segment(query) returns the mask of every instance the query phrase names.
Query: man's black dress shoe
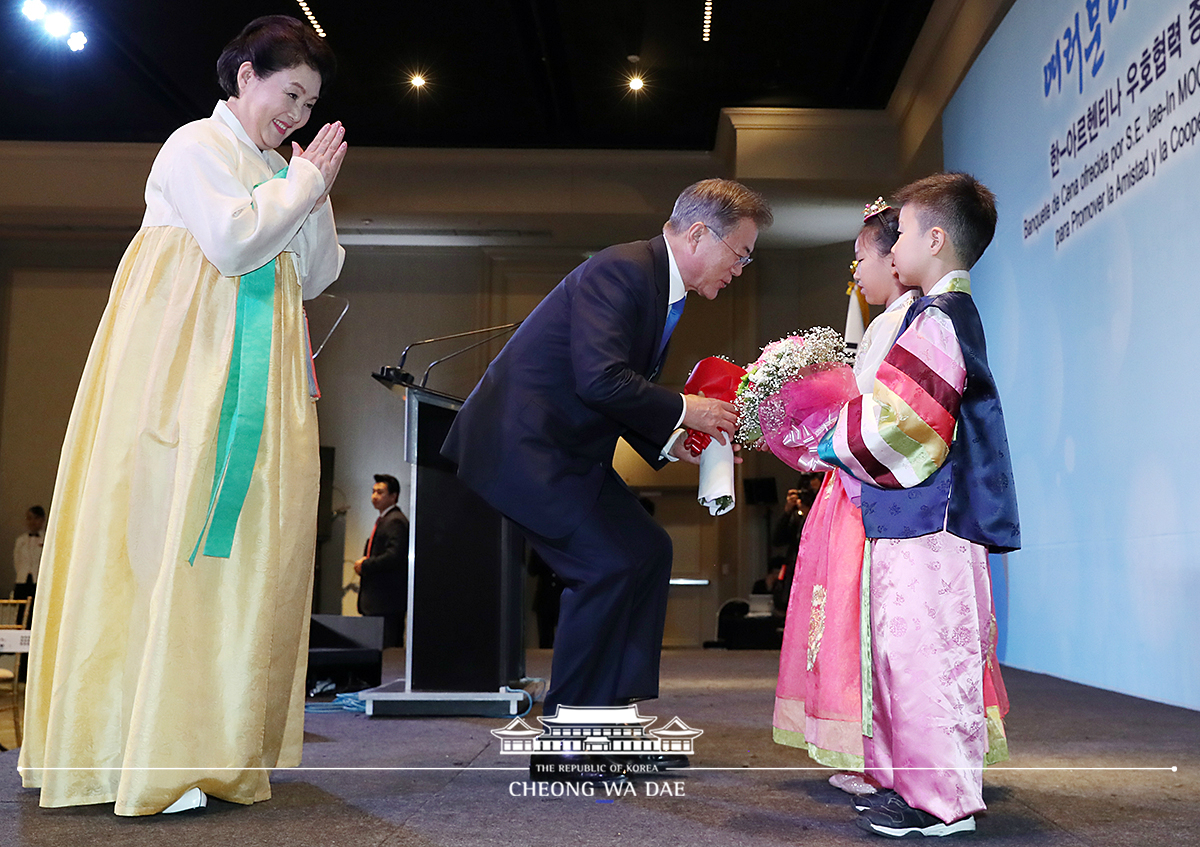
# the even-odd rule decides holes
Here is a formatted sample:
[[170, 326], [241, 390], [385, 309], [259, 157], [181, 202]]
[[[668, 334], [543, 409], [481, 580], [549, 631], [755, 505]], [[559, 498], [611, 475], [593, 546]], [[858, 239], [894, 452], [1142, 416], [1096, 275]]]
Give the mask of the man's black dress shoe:
[[620, 780], [625, 778], [626, 762], [613, 756], [573, 754], [535, 754], [530, 756], [530, 777], [531, 781], [568, 782], [598, 782]]
[[685, 755], [676, 753], [674, 754], [660, 754], [649, 757], [660, 769], [665, 770], [684, 769], [690, 767], [690, 759]]

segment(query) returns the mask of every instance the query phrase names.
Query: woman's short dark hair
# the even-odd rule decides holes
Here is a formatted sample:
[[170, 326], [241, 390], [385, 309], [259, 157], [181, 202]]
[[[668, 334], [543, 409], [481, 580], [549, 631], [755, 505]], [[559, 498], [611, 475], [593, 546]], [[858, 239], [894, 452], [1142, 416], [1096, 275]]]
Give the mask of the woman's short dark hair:
[[886, 256], [898, 240], [899, 235], [898, 222], [899, 214], [896, 208], [889, 206], [878, 213], [866, 219], [859, 234], [867, 236], [865, 242], [871, 244], [880, 256]]
[[257, 77], [263, 78], [279, 71], [305, 64], [320, 74], [323, 89], [331, 81], [336, 71], [336, 62], [333, 52], [325, 42], [312, 28], [295, 18], [284, 15], [273, 15], [255, 18], [237, 36], [226, 45], [217, 62], [218, 80], [224, 92], [231, 98], [239, 95], [237, 72], [243, 63], [249, 61]]

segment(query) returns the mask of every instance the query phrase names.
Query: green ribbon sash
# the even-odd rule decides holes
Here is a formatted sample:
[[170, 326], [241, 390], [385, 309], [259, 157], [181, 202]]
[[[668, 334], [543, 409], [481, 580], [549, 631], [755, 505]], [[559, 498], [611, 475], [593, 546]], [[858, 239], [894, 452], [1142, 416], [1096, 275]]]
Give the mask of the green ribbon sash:
[[[276, 284], [275, 259], [240, 277], [237, 299], [234, 338], [229, 371], [221, 409], [217, 445], [217, 461], [207, 515], [189, 562], [193, 564], [203, 541], [205, 556], [223, 558], [230, 557], [236, 527], [249, 489], [264, 427], [273, 325], [274, 300]], [[286, 177], [286, 167], [271, 178]]]

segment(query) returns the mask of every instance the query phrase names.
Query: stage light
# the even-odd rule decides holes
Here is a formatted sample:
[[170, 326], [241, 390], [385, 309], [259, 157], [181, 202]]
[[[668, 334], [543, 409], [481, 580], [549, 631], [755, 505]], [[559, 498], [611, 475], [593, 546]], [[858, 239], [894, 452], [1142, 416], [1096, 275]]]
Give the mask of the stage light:
[[72, 31], [72, 22], [66, 14], [60, 11], [50, 11], [42, 0], [26, 0], [22, 5], [22, 12], [30, 21], [40, 22], [47, 35], [55, 39], [66, 38], [67, 45], [74, 53], [83, 50], [88, 40], [84, 32], [80, 31]]
[[44, 23], [45, 31], [51, 36], [55, 38], [60, 38], [65, 36], [71, 31], [71, 22], [69, 18], [61, 12], [53, 12], [45, 16]]
[[711, 35], [712, 11], [713, 0], [705, 0], [704, 5], [702, 28], [702, 41], [709, 42]]
[[422, 88], [426, 83], [425, 78], [419, 74], [414, 74], [410, 80], [410, 85], [415, 88]]
[[320, 38], [325, 38], [326, 34], [311, 10], [306, 0], [297, 0], [299, 7], [304, 13], [314, 30]]
[[643, 79], [639, 76], [634, 76], [629, 79], [628, 84], [629, 90], [636, 92], [642, 90], [645, 84]]
[[38, 21], [45, 17], [47, 10], [45, 4], [38, 0], [26, 0], [22, 8], [23, 13], [30, 21]]

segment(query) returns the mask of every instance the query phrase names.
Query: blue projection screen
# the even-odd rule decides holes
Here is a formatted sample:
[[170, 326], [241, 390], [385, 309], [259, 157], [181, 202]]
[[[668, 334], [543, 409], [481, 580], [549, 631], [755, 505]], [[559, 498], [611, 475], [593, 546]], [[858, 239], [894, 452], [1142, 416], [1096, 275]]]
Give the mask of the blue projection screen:
[[1024, 544], [1007, 562], [1006, 664], [1160, 701], [1200, 709], [1200, 463], [1196, 448], [1200, 401], [1187, 373], [1200, 359], [1200, 6], [1185, 0], [1018, 0], [973, 66], [943, 116], [946, 169], [972, 172], [996, 192], [1001, 217], [995, 239], [972, 273], [973, 290], [988, 333], [990, 359], [999, 383], [1013, 454]]

